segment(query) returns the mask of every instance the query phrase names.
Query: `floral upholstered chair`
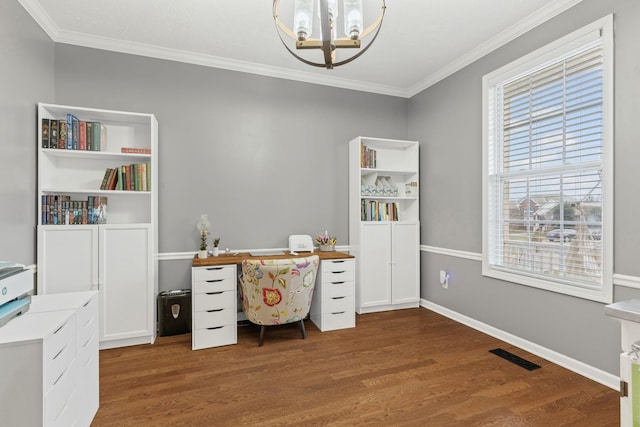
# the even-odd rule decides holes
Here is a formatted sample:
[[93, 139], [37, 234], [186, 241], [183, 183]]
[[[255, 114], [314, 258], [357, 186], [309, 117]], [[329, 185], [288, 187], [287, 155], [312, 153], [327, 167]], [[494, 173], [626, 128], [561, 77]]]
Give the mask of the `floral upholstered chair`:
[[247, 259], [242, 261], [242, 274], [240, 278], [240, 287], [243, 309], [248, 321], [261, 326], [259, 341], [259, 346], [263, 345], [265, 327], [268, 326], [299, 322], [302, 339], [307, 338], [303, 321], [309, 312], [313, 293], [319, 260], [317, 254], [308, 257], [281, 259]]

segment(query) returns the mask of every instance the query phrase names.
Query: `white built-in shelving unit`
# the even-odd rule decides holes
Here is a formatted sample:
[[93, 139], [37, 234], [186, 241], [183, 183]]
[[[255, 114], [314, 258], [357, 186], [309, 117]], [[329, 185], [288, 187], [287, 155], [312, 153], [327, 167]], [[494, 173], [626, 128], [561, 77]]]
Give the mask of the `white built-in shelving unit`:
[[363, 137], [359, 137], [349, 142], [349, 240], [350, 252], [356, 258], [356, 312], [362, 313], [419, 306], [420, 297], [419, 226], [419, 142]]
[[[37, 293], [42, 294], [91, 290], [99, 290], [100, 316], [100, 349], [154, 342], [156, 334], [157, 254], [158, 223], [157, 218], [157, 181], [158, 122], [153, 114], [136, 113], [40, 103], [38, 107], [38, 174]], [[100, 151], [76, 150], [42, 147], [43, 120], [66, 120], [68, 114], [74, 114], [80, 121], [101, 123], [107, 132]], [[45, 223], [42, 207], [47, 205], [47, 196], [67, 196], [72, 200], [80, 201], [98, 197], [107, 197], [107, 210], [106, 223], [95, 223], [67, 225]], [[144, 164], [150, 168], [146, 191], [100, 190], [106, 169], [131, 164]], [[147, 152], [143, 154], [123, 152], [122, 148]]]

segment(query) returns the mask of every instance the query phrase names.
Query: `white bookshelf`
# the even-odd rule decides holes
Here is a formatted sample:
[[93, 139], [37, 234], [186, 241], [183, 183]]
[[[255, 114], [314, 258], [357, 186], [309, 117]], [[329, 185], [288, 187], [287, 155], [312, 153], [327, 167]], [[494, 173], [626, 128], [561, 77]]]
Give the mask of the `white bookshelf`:
[[[98, 290], [100, 301], [100, 347], [105, 348], [153, 342], [155, 338], [157, 279], [157, 181], [158, 122], [153, 114], [127, 112], [40, 103], [38, 107], [38, 261], [37, 293], [42, 294], [91, 290]], [[101, 151], [77, 150], [42, 147], [43, 119], [66, 120], [68, 114], [74, 114], [80, 121], [101, 123], [106, 129], [106, 140], [101, 140]], [[62, 224], [62, 217], [58, 217], [57, 224], [43, 224], [43, 196], [63, 196], [68, 196], [75, 201], [85, 201], [88, 197], [107, 196], [107, 215], [105, 224]], [[149, 164], [151, 170], [149, 176], [150, 182], [147, 191], [100, 190], [106, 169], [135, 164]], [[121, 148], [150, 149], [150, 154], [122, 153]]]
[[[419, 142], [365, 137], [359, 137], [349, 142], [349, 239], [350, 251], [356, 258], [356, 312], [361, 313], [419, 306], [420, 295], [419, 248]], [[369, 156], [365, 155], [364, 146], [368, 149]], [[375, 156], [375, 162], [370, 160]]]

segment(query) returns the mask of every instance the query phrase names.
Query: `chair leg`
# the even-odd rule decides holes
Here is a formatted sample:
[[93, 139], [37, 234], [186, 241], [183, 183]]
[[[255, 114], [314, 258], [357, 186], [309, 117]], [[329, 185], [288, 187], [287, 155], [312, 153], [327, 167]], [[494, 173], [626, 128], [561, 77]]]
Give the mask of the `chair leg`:
[[304, 324], [303, 320], [300, 320], [299, 323], [302, 339], [306, 339], [306, 333]]
[[265, 328], [265, 325], [261, 325], [259, 340], [259, 346], [260, 348], [263, 344]]

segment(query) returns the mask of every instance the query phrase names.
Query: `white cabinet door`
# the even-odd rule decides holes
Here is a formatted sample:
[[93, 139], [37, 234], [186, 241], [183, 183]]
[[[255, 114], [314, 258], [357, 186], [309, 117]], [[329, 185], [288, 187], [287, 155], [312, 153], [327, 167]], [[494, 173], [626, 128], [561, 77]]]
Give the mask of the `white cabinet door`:
[[362, 239], [360, 259], [355, 262], [366, 262], [359, 269], [361, 276], [359, 279], [359, 288], [360, 294], [357, 299], [359, 303], [359, 308], [391, 304], [391, 270], [390, 266], [391, 256], [391, 226], [387, 223], [363, 223], [361, 226]]
[[98, 230], [95, 225], [91, 226], [75, 225], [66, 226], [61, 225], [42, 226], [38, 235], [38, 294], [72, 292], [77, 291], [98, 290]]
[[419, 301], [420, 295], [419, 260], [419, 223], [392, 223], [391, 233], [392, 237], [392, 304], [399, 304], [410, 303]]
[[153, 270], [153, 262], [151, 226], [146, 224], [122, 224], [100, 226], [100, 261], [99, 266], [101, 274], [100, 293], [100, 336], [101, 348], [108, 348], [108, 345], [102, 345], [104, 341], [133, 339], [143, 337], [146, 342], [153, 342], [155, 336], [154, 319]]

